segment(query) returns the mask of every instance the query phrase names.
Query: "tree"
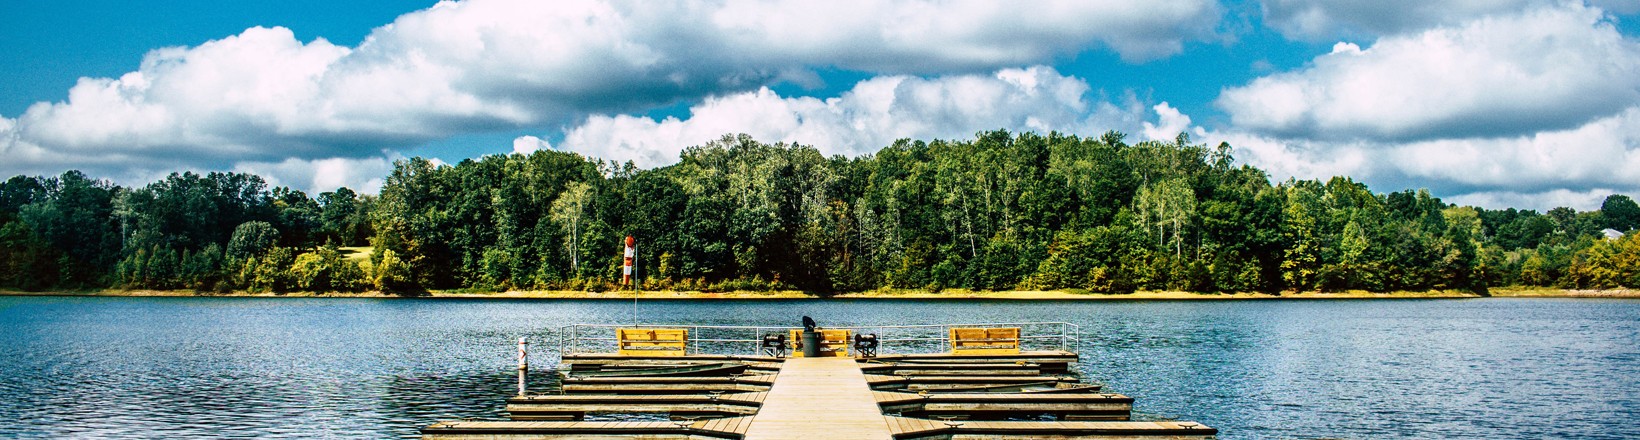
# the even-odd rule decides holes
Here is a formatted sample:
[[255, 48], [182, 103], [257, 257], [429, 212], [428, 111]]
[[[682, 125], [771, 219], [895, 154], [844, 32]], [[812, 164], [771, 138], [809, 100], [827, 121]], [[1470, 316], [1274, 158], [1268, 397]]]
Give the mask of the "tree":
[[1620, 231], [1631, 231], [1640, 225], [1640, 205], [1626, 195], [1614, 194], [1609, 196], [1603, 201], [1600, 210], [1607, 222], [1605, 226]]
[[236, 227], [229, 241], [225, 256], [230, 261], [241, 261], [248, 258], [259, 256], [279, 243], [280, 233], [271, 223], [260, 221], [252, 221], [243, 223]]
[[560, 193], [553, 203], [550, 211], [551, 218], [560, 225], [565, 236], [563, 245], [570, 259], [570, 265], [572, 273], [579, 273], [580, 238], [587, 208], [592, 200], [592, 190], [591, 186], [581, 182], [570, 182], [564, 191]]
[[1181, 257], [1184, 238], [1184, 227], [1195, 213], [1197, 204], [1193, 191], [1181, 179], [1167, 179], [1141, 188], [1135, 198], [1136, 210], [1144, 220], [1157, 228], [1158, 246], [1168, 236], [1165, 232], [1170, 225], [1174, 229], [1171, 236], [1176, 258]]

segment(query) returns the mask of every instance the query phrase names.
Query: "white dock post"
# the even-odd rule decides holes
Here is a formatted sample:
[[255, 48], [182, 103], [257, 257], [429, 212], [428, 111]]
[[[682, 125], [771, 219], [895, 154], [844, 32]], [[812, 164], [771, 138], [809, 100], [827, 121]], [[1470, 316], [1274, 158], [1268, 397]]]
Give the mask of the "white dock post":
[[521, 337], [518, 342], [518, 395], [522, 396], [526, 395], [526, 376], [528, 368], [527, 357], [527, 338]]

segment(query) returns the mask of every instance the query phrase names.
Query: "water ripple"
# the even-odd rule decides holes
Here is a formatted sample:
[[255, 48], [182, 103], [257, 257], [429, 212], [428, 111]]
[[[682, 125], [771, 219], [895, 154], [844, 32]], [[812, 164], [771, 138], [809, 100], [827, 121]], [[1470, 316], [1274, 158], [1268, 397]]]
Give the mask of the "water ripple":
[[[1640, 409], [1639, 301], [1486, 299], [1447, 301], [1074, 302], [863, 301], [645, 301], [640, 310], [644, 321], [731, 325], [794, 325], [805, 314], [835, 326], [987, 321], [1069, 320], [1084, 327], [1082, 377], [1136, 398], [1135, 419], [1189, 419], [1222, 429], [1220, 438], [1640, 438], [1640, 428], [1628, 422]], [[555, 391], [551, 328], [575, 322], [631, 322], [631, 303], [616, 301], [404, 301], [359, 299], [95, 298], [0, 297], [0, 330], [11, 340], [0, 359], [0, 434], [3, 438], [416, 438], [418, 428], [440, 419], [504, 419], [504, 398], [516, 392], [513, 344], [522, 335], [535, 340], [531, 389]]]

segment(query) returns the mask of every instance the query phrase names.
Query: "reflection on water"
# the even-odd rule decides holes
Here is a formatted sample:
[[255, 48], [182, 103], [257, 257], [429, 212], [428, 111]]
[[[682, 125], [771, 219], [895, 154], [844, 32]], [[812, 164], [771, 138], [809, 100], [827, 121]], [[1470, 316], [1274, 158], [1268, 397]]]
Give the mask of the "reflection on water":
[[[643, 322], [709, 325], [797, 325], [800, 315], [815, 316], [824, 326], [1063, 320], [1084, 326], [1082, 374], [1089, 380], [1136, 398], [1136, 418], [1196, 420], [1221, 429], [1221, 438], [1423, 438], [1488, 437], [1637, 438], [1640, 428], [1627, 422], [1640, 410], [1640, 348], [1640, 301], [1488, 299], [1441, 301], [1038, 302], [888, 301], [644, 301], [639, 308]], [[553, 391], [554, 327], [567, 324], [631, 322], [630, 301], [503, 301], [199, 298], [68, 298], [0, 297], [0, 329], [8, 342], [0, 360], [0, 438], [300, 437], [365, 438], [416, 437], [417, 429], [441, 418], [503, 419], [504, 398], [515, 392], [514, 343], [519, 336], [533, 337], [531, 389]]]

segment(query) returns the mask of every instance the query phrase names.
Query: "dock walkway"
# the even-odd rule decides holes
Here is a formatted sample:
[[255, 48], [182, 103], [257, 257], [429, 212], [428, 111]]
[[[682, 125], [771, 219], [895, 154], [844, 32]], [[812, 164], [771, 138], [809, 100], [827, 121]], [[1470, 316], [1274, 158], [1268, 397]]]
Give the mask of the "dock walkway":
[[849, 358], [794, 358], [786, 360], [745, 435], [747, 440], [839, 438], [888, 440], [894, 438], [856, 360]]

